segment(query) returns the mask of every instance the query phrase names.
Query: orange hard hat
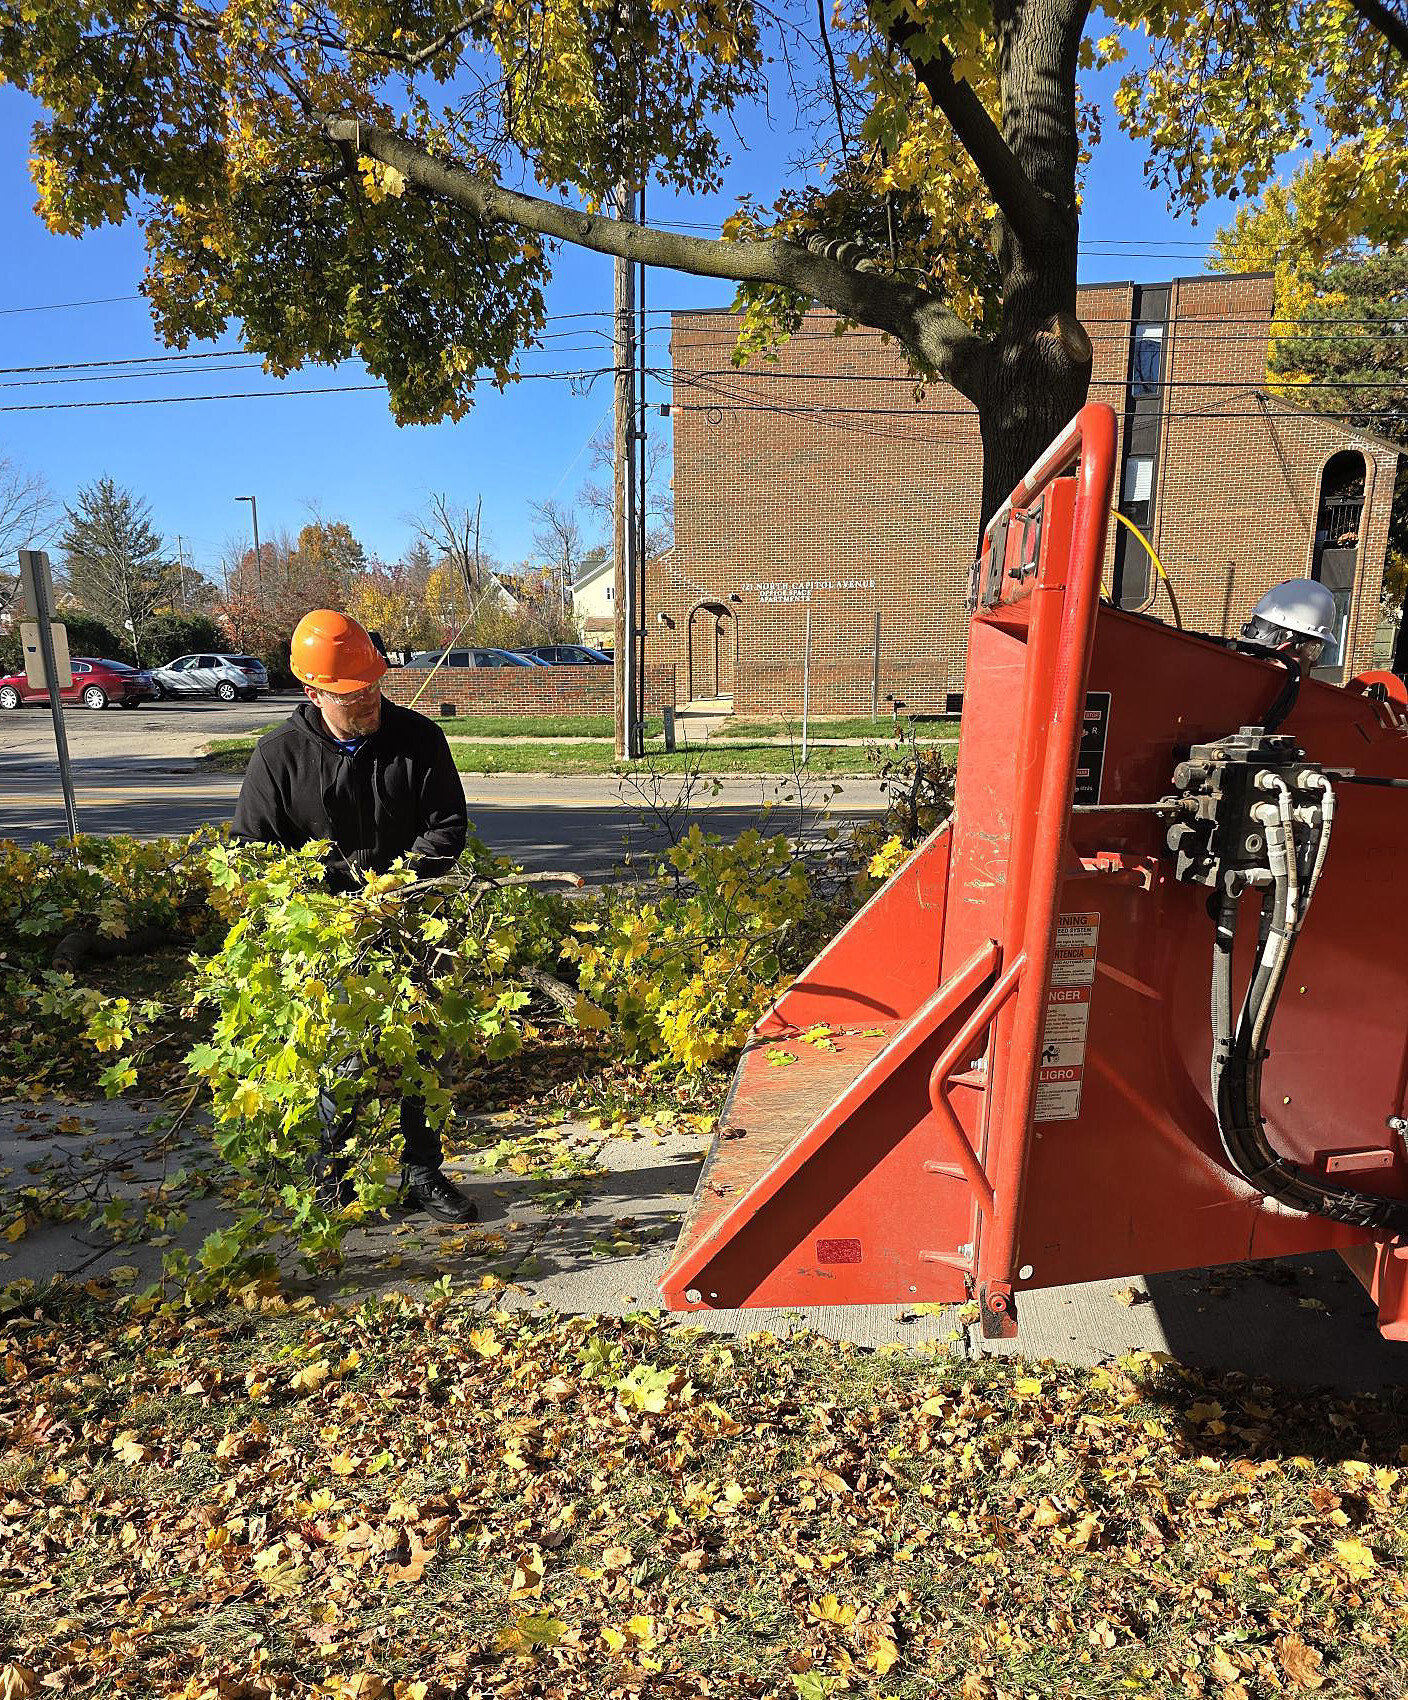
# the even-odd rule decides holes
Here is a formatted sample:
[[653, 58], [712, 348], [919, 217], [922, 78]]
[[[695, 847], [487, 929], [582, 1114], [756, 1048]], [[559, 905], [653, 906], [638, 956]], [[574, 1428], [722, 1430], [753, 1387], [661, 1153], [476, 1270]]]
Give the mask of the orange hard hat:
[[291, 639], [290, 662], [292, 672], [303, 684], [334, 693], [354, 693], [378, 681], [387, 670], [387, 662], [375, 647], [366, 629], [356, 620], [338, 611], [318, 608], [302, 617]]

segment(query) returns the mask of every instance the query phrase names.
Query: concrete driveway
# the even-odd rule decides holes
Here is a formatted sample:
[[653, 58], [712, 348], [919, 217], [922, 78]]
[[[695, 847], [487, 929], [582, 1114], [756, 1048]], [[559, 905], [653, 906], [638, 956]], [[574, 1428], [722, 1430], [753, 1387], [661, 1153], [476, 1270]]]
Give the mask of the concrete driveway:
[[[1163, 1351], [1186, 1364], [1353, 1392], [1399, 1387], [1408, 1379], [1408, 1346], [1390, 1344], [1378, 1333], [1374, 1308], [1338, 1256], [1317, 1256], [1104, 1281], [1023, 1294], [1017, 1341], [984, 1342], [965, 1310], [903, 1304], [695, 1312], [689, 1323], [723, 1333], [823, 1334], [868, 1348], [1093, 1364], [1132, 1350]], [[655, 1284], [665, 1269], [702, 1163], [703, 1138], [642, 1127], [607, 1132], [579, 1123], [554, 1124], [552, 1132], [579, 1160], [576, 1180], [541, 1182], [477, 1168], [469, 1153], [449, 1166], [480, 1207], [481, 1222], [468, 1230], [443, 1227], [422, 1216], [378, 1218], [348, 1234], [346, 1266], [338, 1276], [313, 1288], [324, 1298], [355, 1299], [388, 1288], [415, 1291], [444, 1274], [473, 1285], [488, 1271], [508, 1282], [502, 1302], [585, 1316], [659, 1309]], [[178, 1167], [222, 1176], [198, 1119], [173, 1136], [152, 1125], [153, 1104], [121, 1100], [94, 1104], [0, 1104], [0, 1222], [15, 1215], [14, 1191], [44, 1175], [85, 1193], [139, 1201]], [[128, 1285], [144, 1285], [160, 1272], [161, 1250], [145, 1241], [114, 1243], [108, 1234], [77, 1223], [36, 1221], [20, 1239], [0, 1247], [0, 1287], [23, 1277], [40, 1282], [59, 1272], [74, 1280], [122, 1269]], [[190, 1250], [229, 1216], [215, 1193], [190, 1200], [191, 1215], [178, 1240]], [[488, 1142], [534, 1131], [536, 1124], [502, 1114], [487, 1118]], [[296, 1283], [304, 1279], [294, 1256], [285, 1254], [286, 1275]], [[474, 1143], [467, 1126], [450, 1145]]]

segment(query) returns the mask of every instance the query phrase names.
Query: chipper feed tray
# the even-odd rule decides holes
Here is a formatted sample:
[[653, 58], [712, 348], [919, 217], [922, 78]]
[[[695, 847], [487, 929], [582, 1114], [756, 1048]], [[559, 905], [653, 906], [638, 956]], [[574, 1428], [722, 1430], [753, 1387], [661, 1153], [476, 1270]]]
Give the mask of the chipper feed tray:
[[1384, 1333], [1408, 1339], [1408, 1166], [1402, 1134], [1408, 1053], [1408, 905], [1402, 901], [1408, 801], [1408, 713], [1382, 686], [1341, 688], [1306, 678], [1281, 654], [1183, 632], [1101, 601], [1101, 576], [1116, 461], [1114, 413], [1087, 406], [992, 519], [968, 587], [972, 613], [954, 812], [761, 1019], [748, 1044], [661, 1292], [671, 1309], [979, 1299], [985, 1333], [1012, 1335], [1024, 1288], [1338, 1248], [1378, 1301]]

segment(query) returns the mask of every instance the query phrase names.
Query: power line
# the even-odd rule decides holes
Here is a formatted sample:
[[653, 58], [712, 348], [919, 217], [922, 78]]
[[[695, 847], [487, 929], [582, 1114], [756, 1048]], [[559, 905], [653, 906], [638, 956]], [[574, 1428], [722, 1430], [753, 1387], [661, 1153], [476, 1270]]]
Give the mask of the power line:
[[144, 299], [141, 294], [133, 294], [68, 302], [47, 303], [22, 306], [13, 306], [0, 308], [0, 315], [11, 315], [83, 308], [119, 302]]
[[[385, 392], [385, 386], [379, 383], [311, 387], [296, 389], [276, 389], [196, 395], [121, 398], [67, 402], [10, 404], [0, 405], [0, 413], [66, 410], [84, 410], [240, 399], [265, 399], [373, 391]], [[569, 372], [540, 372], [519, 374], [520, 380], [543, 379], [569, 381], [608, 375], [612, 368], [601, 368], [593, 371]]]
[[[144, 379], [181, 378], [188, 374], [189, 368], [182, 368], [175, 371], [132, 371], [97, 373], [17, 379], [0, 382], [0, 389], [41, 387], [54, 385], [87, 384], [103, 382], [132, 382]], [[226, 364], [201, 367], [196, 375], [226, 371], [263, 370], [262, 363], [257, 361], [234, 361]]]
[[[862, 384], [898, 384], [912, 387], [921, 381], [905, 374], [869, 373], [841, 373], [815, 369], [785, 370], [767, 369], [704, 368], [688, 370], [691, 377], [733, 377], [748, 381], [836, 382]], [[1302, 385], [1287, 386], [1300, 390], [1347, 389], [1351, 390], [1374, 389], [1398, 390], [1408, 385], [1408, 376], [1403, 379], [1313, 379]], [[1189, 388], [1201, 390], [1247, 389], [1247, 378], [1226, 379], [1171, 378], [1150, 380], [1150, 390]], [[1118, 378], [1096, 378], [1091, 380], [1091, 389], [1127, 389], [1127, 380]], [[662, 381], [668, 381], [662, 368], [652, 374]], [[917, 399], [915, 405], [921, 411], [925, 404]], [[945, 384], [939, 378], [930, 384]], [[676, 378], [684, 377], [684, 372], [676, 372]]]
[[[714, 402], [673, 402], [672, 411], [715, 413], [765, 412], [833, 426], [846, 419], [873, 418], [905, 419], [916, 424], [939, 418], [973, 420], [977, 412], [969, 406], [909, 412], [891, 408], [827, 404], [810, 405], [754, 402], [718, 384], [699, 379], [695, 387], [722, 398]], [[1171, 409], [1162, 416], [1170, 420], [1267, 418], [1262, 407], [1238, 410], [1224, 405], [1205, 409]], [[932, 437], [907, 434], [901, 437], [890, 431], [857, 425], [851, 429], [887, 440], [901, 440], [916, 446], [933, 447]], [[1350, 413], [1318, 412], [1313, 416], [1352, 424], [1360, 415]], [[1375, 423], [1408, 420], [1408, 412], [1392, 412], [1378, 415]], [[1240, 393], [1247, 398], [1257, 396], [1256, 389], [1243, 385]]]
[[[1308, 318], [1273, 315], [1269, 318], [1250, 318], [1240, 315], [1180, 315], [1169, 323], [1178, 326], [1193, 324], [1219, 324], [1236, 326], [1329, 324], [1337, 326], [1374, 325], [1392, 323], [1408, 325], [1408, 313], [1360, 319]], [[0, 307], [0, 316], [64, 310], [144, 299], [139, 293], [74, 301]], [[691, 306], [665, 306], [648, 308], [646, 315], [649, 319], [667, 319], [679, 314], [691, 314], [738, 317], [731, 308]], [[608, 319], [613, 316], [608, 308], [547, 315], [544, 323], [563, 323], [585, 319]], [[1082, 319], [1084, 326], [1103, 324], [1128, 326], [1131, 321], [1122, 317]], [[868, 327], [857, 327], [847, 335], [882, 336], [887, 334]], [[193, 355], [157, 355], [150, 358], [199, 358]], [[793, 338], [802, 335], [833, 335], [829, 332], [799, 332]], [[1094, 283], [1078, 287], [1094, 289], [1111, 286]], [[1123, 253], [1140, 251], [1136, 247], [1111, 250]], [[1221, 274], [1210, 274], [1210, 281], [1215, 281]], [[691, 228], [713, 228], [709, 226], [695, 226]]]

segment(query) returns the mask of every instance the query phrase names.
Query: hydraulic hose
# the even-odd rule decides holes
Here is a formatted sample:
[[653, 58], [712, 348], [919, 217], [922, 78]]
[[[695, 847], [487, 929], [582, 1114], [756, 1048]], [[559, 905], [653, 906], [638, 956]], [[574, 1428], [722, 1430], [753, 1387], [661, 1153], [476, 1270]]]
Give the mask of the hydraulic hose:
[[1253, 651], [1281, 663], [1286, 670], [1287, 677], [1282, 689], [1262, 720], [1261, 727], [1265, 733], [1273, 733], [1282, 725], [1293, 709], [1298, 699], [1302, 678], [1302, 670], [1298, 661], [1293, 657], [1278, 651], [1268, 651], [1252, 646]]
[[1301, 896], [1298, 861], [1288, 790], [1279, 779], [1269, 789], [1286, 792], [1276, 805], [1263, 805], [1273, 886], [1262, 898], [1257, 957], [1235, 1029], [1231, 1032], [1232, 950], [1240, 899], [1237, 893], [1224, 891], [1216, 913], [1212, 972], [1213, 1098], [1224, 1151], [1237, 1174], [1279, 1205], [1299, 1213], [1316, 1213], [1354, 1226], [1408, 1232], [1408, 1202], [1330, 1185], [1300, 1169], [1271, 1146], [1260, 1109], [1265, 1041], [1296, 942], [1325, 862], [1334, 818], [1333, 790], [1321, 775], [1309, 775], [1305, 785], [1322, 791], [1322, 807], [1311, 867]]

